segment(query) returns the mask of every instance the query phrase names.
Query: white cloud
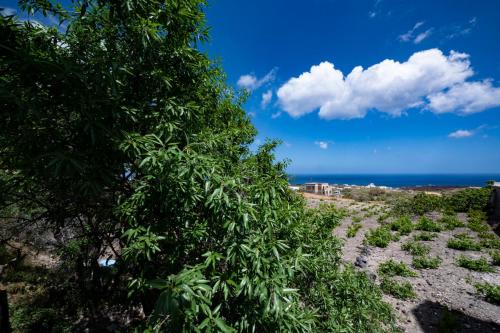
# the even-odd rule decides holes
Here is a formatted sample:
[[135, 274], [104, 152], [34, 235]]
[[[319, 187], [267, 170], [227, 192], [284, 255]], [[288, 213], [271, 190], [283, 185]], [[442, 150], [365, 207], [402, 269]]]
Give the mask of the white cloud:
[[324, 149], [328, 149], [328, 142], [322, 141], [315, 141], [314, 143], [320, 147], [318, 148]]
[[493, 87], [490, 80], [483, 80], [485, 81], [473, 82], [465, 82], [454, 85], [447, 90], [447, 91], [435, 93], [428, 96], [429, 102], [428, 108], [435, 113], [447, 113], [454, 112], [464, 115], [476, 113], [492, 108], [500, 106], [500, 87]]
[[[319, 109], [319, 117], [327, 119], [344, 119], [363, 118], [369, 110], [376, 110], [394, 116], [399, 116], [409, 109], [413, 108], [428, 109], [436, 113], [453, 112], [466, 114], [481, 111], [498, 105], [498, 88], [492, 87], [490, 81], [474, 82], [465, 81], [474, 74], [467, 54], [451, 51], [449, 55], [445, 55], [437, 48], [414, 53], [406, 62], [400, 62], [388, 59], [365, 69], [358, 65], [346, 76], [330, 62], [323, 62], [318, 65], [312, 66], [310, 70], [290, 79], [277, 90], [278, 102], [282, 109], [293, 117], [299, 117]], [[464, 96], [459, 96], [465, 90], [469, 92]]]
[[415, 24], [412, 29], [411, 29], [405, 33], [399, 36], [399, 38], [401, 41], [408, 42], [412, 40], [414, 36], [415, 31], [425, 23], [422, 21], [420, 21]]
[[275, 112], [277, 113], [273, 113], [271, 116], [272, 119], [275, 119], [281, 116], [282, 112]]
[[262, 94], [261, 106], [262, 108], [266, 108], [269, 103], [270, 103], [273, 96], [273, 93], [271, 89], [268, 90]]
[[472, 17], [466, 24], [460, 25], [452, 25], [444, 28], [445, 32], [446, 30], [447, 32], [446, 38], [451, 39], [458, 37], [468, 35], [475, 28], [477, 23], [477, 19], [476, 17]]
[[421, 33], [416, 36], [413, 42], [416, 44], [418, 44], [430, 36], [433, 30], [433, 28], [431, 28]]
[[453, 138], [463, 138], [470, 137], [474, 135], [474, 133], [473, 131], [465, 130], [458, 130], [449, 134], [448, 137]]
[[268, 72], [265, 76], [259, 79], [253, 74], [249, 74], [243, 75], [238, 79], [237, 84], [240, 88], [243, 88], [249, 90], [253, 90], [257, 89], [267, 83], [274, 81], [276, 76], [277, 68], [273, 68], [272, 70]]
[[0, 7], [0, 15], [5, 16], [11, 16], [16, 15], [17, 10], [9, 7]]

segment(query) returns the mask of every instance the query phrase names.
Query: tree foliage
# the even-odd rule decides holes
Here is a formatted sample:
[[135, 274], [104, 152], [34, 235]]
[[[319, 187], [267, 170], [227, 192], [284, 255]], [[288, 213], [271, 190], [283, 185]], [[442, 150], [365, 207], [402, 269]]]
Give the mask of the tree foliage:
[[[256, 132], [242, 108], [243, 96], [227, 87], [222, 70], [197, 48], [198, 44], [208, 38], [202, 11], [204, 0], [125, 0], [74, 1], [71, 9], [46, 0], [23, 0], [19, 5], [28, 12], [52, 15], [65, 25], [49, 27], [11, 17], [0, 17], [0, 67], [1, 71], [0, 92], [1, 202], [3, 211], [14, 205], [22, 211], [9, 217], [27, 228], [39, 223], [57, 236], [60, 258], [92, 314], [95, 305], [127, 284], [128, 300], [142, 305], [147, 319], [140, 327], [152, 331], [187, 332], [249, 332], [376, 331], [392, 328], [393, 318], [389, 307], [381, 301], [379, 293], [362, 273], [339, 269], [339, 241], [330, 233], [343, 216], [335, 208], [325, 207], [318, 211], [306, 211], [302, 200], [289, 190], [284, 162], [275, 163], [273, 152], [277, 142], [267, 142], [254, 154], [248, 149]], [[110, 272], [98, 266], [98, 259], [110, 256], [117, 258], [117, 266]]]

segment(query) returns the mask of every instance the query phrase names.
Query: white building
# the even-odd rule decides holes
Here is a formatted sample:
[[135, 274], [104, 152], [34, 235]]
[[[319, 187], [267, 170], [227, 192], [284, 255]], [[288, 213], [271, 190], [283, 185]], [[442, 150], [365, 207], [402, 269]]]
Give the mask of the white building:
[[306, 192], [311, 193], [328, 196], [340, 196], [341, 192], [339, 188], [332, 186], [327, 183], [322, 183], [312, 182], [310, 183], [305, 183], [303, 186], [303, 191]]

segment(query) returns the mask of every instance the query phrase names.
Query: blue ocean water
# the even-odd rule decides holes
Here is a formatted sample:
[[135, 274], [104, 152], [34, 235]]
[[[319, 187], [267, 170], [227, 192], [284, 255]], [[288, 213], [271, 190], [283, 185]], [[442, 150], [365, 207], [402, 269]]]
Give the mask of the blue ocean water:
[[500, 181], [500, 174], [350, 174], [300, 174], [295, 175], [290, 175], [290, 184], [302, 184], [308, 182], [323, 182], [333, 184], [341, 184], [360, 185], [364, 186], [372, 183], [378, 186], [400, 187], [413, 186], [484, 186], [488, 180], [493, 180]]

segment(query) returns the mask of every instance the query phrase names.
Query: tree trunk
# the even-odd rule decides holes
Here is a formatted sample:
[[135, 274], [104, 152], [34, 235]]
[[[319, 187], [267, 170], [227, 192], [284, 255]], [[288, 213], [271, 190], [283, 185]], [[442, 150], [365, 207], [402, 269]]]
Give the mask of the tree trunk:
[[9, 318], [9, 312], [7, 296], [7, 292], [4, 290], [0, 290], [0, 333], [11, 333], [10, 323]]

